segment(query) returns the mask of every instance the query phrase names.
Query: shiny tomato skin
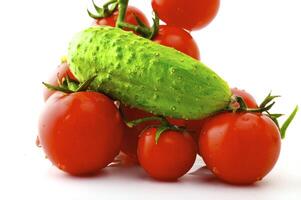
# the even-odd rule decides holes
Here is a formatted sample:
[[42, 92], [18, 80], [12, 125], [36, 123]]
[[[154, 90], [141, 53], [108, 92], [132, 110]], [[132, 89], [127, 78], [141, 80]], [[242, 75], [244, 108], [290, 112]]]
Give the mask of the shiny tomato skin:
[[106, 166], [113, 161], [115, 156], [119, 153], [123, 134], [123, 122], [119, 112], [115, 105], [109, 98], [102, 94], [94, 92], [81, 92], [70, 94], [66, 94], [59, 92], [55, 92], [48, 100], [40, 117], [39, 124], [39, 138], [40, 144], [44, 150], [49, 160], [60, 169], [73, 175], [86, 175], [95, 173]]
[[207, 120], [203, 127], [200, 135], [199, 146], [203, 159], [208, 167], [217, 177], [226, 182], [234, 184], [250, 184], [260, 180], [269, 173], [277, 161], [280, 152], [281, 142], [279, 130], [272, 120], [268, 117], [262, 114], [244, 113], [221, 113]]
[[[187, 120], [186, 124], [187, 130], [191, 132], [200, 133], [202, 126], [204, 123], [205, 119], [200, 119], [198, 120]], [[199, 137], [197, 136], [196, 136], [197, 138]], [[198, 142], [198, 139], [197, 140]]]
[[185, 127], [186, 125], [186, 120], [182, 119], [176, 119], [169, 117], [167, 117], [167, 121], [171, 124], [179, 127]]
[[165, 181], [174, 181], [181, 177], [189, 171], [193, 165], [196, 158], [196, 146], [191, 136], [187, 133], [178, 132], [169, 130], [162, 133], [159, 139], [157, 145], [155, 142], [156, 128], [150, 128], [145, 130], [139, 138], [138, 149], [138, 157], [140, 164], [149, 175], [154, 178], [158, 180]]
[[158, 33], [153, 39], [153, 41], [165, 46], [171, 47], [198, 60], [200, 59], [200, 54], [198, 46], [196, 42], [193, 38], [188, 32], [181, 28], [176, 27], [174, 26], [162, 25], [159, 27], [159, 31]]
[[[131, 128], [130, 128], [125, 125], [125, 130], [123, 139], [121, 147], [121, 151], [130, 157], [135, 160], [137, 159], [137, 152], [138, 140], [139, 136], [141, 133], [146, 127], [159, 124], [158, 122], [150, 121], [149, 122], [145, 122]], [[139, 109], [128, 107], [130, 106], [121, 105], [121, 111], [125, 117], [128, 121], [136, 120], [136, 119], [149, 117], [154, 116], [150, 113], [148, 113]]]
[[[131, 128], [130, 128], [125, 125], [125, 131], [122, 143], [121, 150], [121, 151], [132, 159], [137, 161], [137, 149], [139, 136], [143, 131], [145, 129], [148, 127], [161, 124], [157, 121], [149, 121], [140, 124]], [[120, 109], [124, 116], [125, 116], [126, 120], [130, 121], [142, 118], [145, 118], [155, 116], [152, 114], [136, 108], [128, 107], [130, 106], [121, 105]], [[185, 120], [179, 119], [167, 118], [167, 119], [171, 124], [179, 126], [185, 126]]]
[[216, 15], [218, 11], [220, 3], [220, 0], [161, 0], [152, 0], [152, 6], [154, 11], [158, 14], [159, 18], [163, 21], [168, 25], [170, 25], [189, 30], [196, 30], [200, 29], [204, 27], [212, 21]]
[[[135, 18], [135, 15], [146, 25], [149, 27], [149, 23], [146, 17], [143, 13], [143, 12], [139, 10], [139, 9], [132, 6], [128, 6], [126, 13], [125, 22], [135, 25], [139, 25], [138, 24]], [[94, 25], [103, 25], [115, 27], [119, 12], [117, 9], [111, 16], [104, 18], [97, 19], [94, 21]]]
[[[193, 138], [197, 146], [198, 146], [199, 142], [199, 136], [203, 125], [205, 120], [207, 119], [201, 119], [199, 120], [187, 120], [186, 123], [187, 132], [188, 130], [189, 132]], [[199, 152], [198, 153], [199, 155]]]
[[242, 97], [246, 104], [249, 108], [258, 108], [257, 102], [256, 101], [252, 95], [244, 90], [243, 90], [236, 88], [231, 88], [231, 90], [232, 94], [238, 96]]
[[[188, 120], [186, 123], [187, 130], [190, 131], [197, 144], [198, 144], [199, 139], [199, 135], [201, 131], [202, 127], [205, 122], [206, 119], [201, 119], [199, 120]], [[239, 96], [242, 97], [246, 104], [249, 108], [258, 108], [256, 101], [253, 96], [244, 90], [243, 90], [236, 88], [232, 88], [231, 90], [233, 95]]]
[[[58, 80], [62, 81], [62, 79], [66, 77], [68, 75], [70, 79], [74, 80], [78, 80], [76, 78], [70, 70], [69, 66], [70, 65], [66, 63], [68, 62], [63, 62], [57, 67], [53, 73], [46, 82], [47, 83], [54, 86], [58, 86]], [[44, 86], [43, 87], [43, 93], [44, 101], [46, 101], [55, 91], [50, 90]]]

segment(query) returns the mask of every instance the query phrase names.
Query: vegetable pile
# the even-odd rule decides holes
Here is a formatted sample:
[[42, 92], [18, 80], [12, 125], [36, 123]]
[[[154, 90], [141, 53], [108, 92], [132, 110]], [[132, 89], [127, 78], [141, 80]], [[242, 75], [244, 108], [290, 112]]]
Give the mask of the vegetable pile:
[[[95, 19], [92, 26], [76, 34], [69, 44], [68, 55], [62, 58], [61, 63], [56, 72], [48, 81], [43, 83], [45, 87], [44, 91], [45, 107], [40, 117], [37, 142], [44, 150], [49, 160], [61, 170], [76, 176], [95, 174], [110, 164], [121, 153], [139, 164], [149, 176], [162, 181], [174, 181], [187, 173], [194, 164], [197, 154], [203, 159], [208, 169], [221, 180], [233, 184], [250, 184], [260, 180], [267, 175], [276, 163], [280, 152], [281, 141], [285, 136], [287, 128], [297, 113], [297, 106], [281, 127], [277, 121], [282, 114], [272, 114], [270, 110], [279, 96], [268, 95], [259, 106], [251, 95], [245, 91], [229, 87], [226, 81], [200, 61], [200, 55], [198, 47], [190, 32], [204, 27], [214, 19], [219, 7], [219, 0], [151, 0], [154, 14], [152, 27], [144, 14], [138, 9], [128, 5], [128, 0], [110, 0], [101, 7], [93, 2], [95, 12], [88, 11], [89, 16]], [[160, 20], [167, 24], [160, 26]]]

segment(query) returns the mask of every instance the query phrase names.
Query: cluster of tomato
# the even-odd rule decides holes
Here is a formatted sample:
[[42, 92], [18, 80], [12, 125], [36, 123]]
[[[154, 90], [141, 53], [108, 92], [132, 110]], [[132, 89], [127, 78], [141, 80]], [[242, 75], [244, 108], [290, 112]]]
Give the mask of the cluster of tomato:
[[[187, 120], [167, 118], [170, 124], [180, 127], [185, 126], [187, 131], [171, 130], [166, 130], [157, 141], [156, 136], [158, 122], [145, 122], [131, 128], [124, 123], [123, 119], [132, 120], [153, 116], [150, 113], [123, 105], [117, 105], [109, 98], [101, 93], [91, 92], [79, 92], [67, 94], [62, 92], [45, 89], [44, 96], [46, 101], [46, 105], [39, 122], [39, 142], [44, 149], [49, 159], [60, 169], [74, 175], [81, 175], [95, 173], [113, 161], [120, 151], [139, 163], [151, 177], [161, 180], [168, 181], [175, 180], [187, 173], [191, 168], [195, 161], [197, 153], [202, 157], [208, 168], [219, 178], [230, 183], [241, 184], [247, 184], [259, 180], [269, 172], [276, 162], [280, 151], [280, 136], [279, 129], [269, 117], [260, 113], [236, 112], [223, 112], [203, 120]], [[153, 41], [176, 49], [199, 60], [199, 51], [196, 43], [188, 31], [200, 29], [209, 23], [216, 15], [219, 5], [219, 0], [152, 0], [152, 6], [159, 18], [167, 24], [160, 26], [158, 32]], [[146, 25], [150, 25], [142, 11], [129, 5], [126, 12], [125, 21], [138, 26], [137, 17]], [[63, 61], [55, 75], [49, 80], [50, 84], [57, 85], [57, 79], [62, 80], [68, 75], [69, 79], [76, 80], [70, 71], [67, 62]], [[248, 108], [258, 108], [257, 103], [251, 95], [244, 91], [236, 89], [232, 89], [233, 94], [242, 97]], [[97, 25], [115, 26], [118, 14], [118, 8], [109, 16], [93, 21]]]

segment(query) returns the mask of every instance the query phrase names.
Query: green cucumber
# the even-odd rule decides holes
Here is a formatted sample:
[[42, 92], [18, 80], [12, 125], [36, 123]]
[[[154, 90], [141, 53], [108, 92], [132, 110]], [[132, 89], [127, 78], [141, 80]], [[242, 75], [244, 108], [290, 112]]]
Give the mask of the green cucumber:
[[163, 46], [129, 32], [117, 28], [107, 27], [91, 27], [77, 34], [71, 42], [69, 46], [68, 55], [68, 60], [71, 70], [80, 81], [83, 82], [96, 75], [96, 77], [92, 83], [91, 88], [96, 91], [102, 92], [115, 99], [119, 100], [124, 104], [150, 112], [157, 115], [169, 116], [174, 118], [193, 119], [200, 119], [212, 114], [225, 108], [229, 104], [231, 97], [231, 92], [228, 84], [213, 71], [200, 62], [172, 48]]

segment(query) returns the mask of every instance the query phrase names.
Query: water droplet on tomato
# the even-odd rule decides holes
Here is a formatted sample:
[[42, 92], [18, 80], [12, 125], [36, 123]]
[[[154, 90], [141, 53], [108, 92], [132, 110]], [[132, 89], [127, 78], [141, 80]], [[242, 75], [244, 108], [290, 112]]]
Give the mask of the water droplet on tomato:
[[218, 171], [216, 167], [212, 167], [214, 168], [212, 170], [214, 174], [218, 174]]
[[64, 171], [66, 168], [66, 166], [60, 163], [58, 163], [57, 166], [58, 168]]

